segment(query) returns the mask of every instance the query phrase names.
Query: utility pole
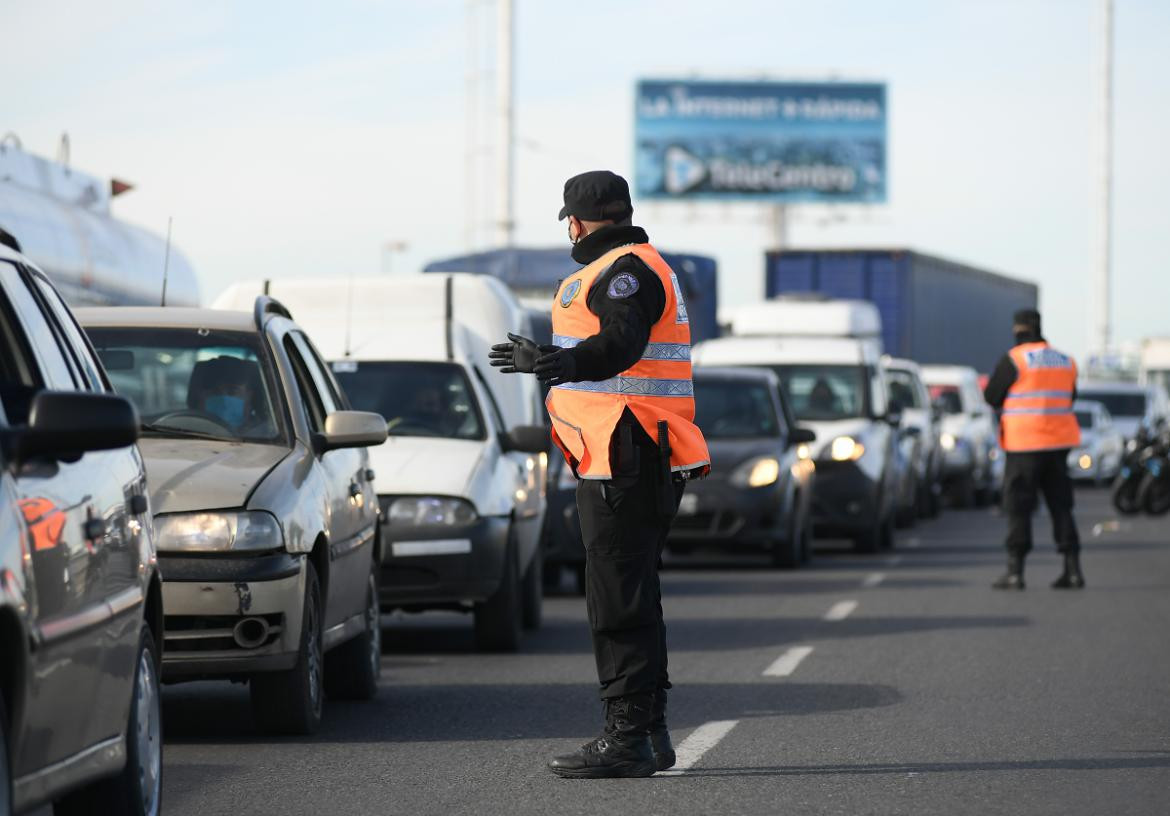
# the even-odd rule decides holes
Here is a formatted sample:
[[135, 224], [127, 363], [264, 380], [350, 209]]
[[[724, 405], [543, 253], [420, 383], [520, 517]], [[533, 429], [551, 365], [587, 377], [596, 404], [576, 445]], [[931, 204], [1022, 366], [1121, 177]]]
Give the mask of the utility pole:
[[465, 181], [464, 206], [465, 211], [464, 236], [465, 252], [471, 252], [475, 245], [479, 187], [477, 180], [479, 137], [478, 127], [479, 107], [479, 36], [476, 11], [477, 0], [466, 0], [465, 13], [466, 37], [466, 55], [467, 67], [465, 81]]
[[1112, 210], [1112, 135], [1113, 25], [1113, 0], [1101, 0], [1102, 30], [1100, 77], [1099, 183], [1096, 279], [1096, 312], [1093, 330], [1094, 351], [1104, 356], [1109, 352], [1112, 340], [1111, 321], [1111, 256]]
[[513, 244], [514, 222], [514, 164], [515, 152], [513, 100], [514, 96], [513, 65], [513, 0], [497, 0], [497, 68], [496, 72], [497, 94], [497, 105], [498, 199], [498, 241], [501, 247], [509, 247]]

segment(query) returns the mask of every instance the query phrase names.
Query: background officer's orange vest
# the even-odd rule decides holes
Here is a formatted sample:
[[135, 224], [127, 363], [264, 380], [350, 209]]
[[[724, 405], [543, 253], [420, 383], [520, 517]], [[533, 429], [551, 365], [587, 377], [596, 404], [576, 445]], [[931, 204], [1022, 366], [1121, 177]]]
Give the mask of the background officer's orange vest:
[[1050, 347], [1044, 341], [1017, 345], [1009, 352], [1019, 375], [1005, 397], [1001, 421], [1001, 436], [1004, 449], [1010, 452], [1024, 452], [1072, 448], [1080, 444], [1080, 429], [1072, 409], [1077, 370], [1072, 358]]
[[551, 388], [546, 404], [552, 421], [553, 439], [582, 478], [608, 479], [613, 474], [609, 457], [612, 434], [624, 410], [628, 407], [652, 440], [658, 441], [657, 421], [668, 421], [672, 471], [685, 471], [709, 465], [709, 455], [703, 435], [693, 421], [695, 409], [691, 376], [689, 323], [677, 277], [650, 244], [618, 246], [564, 281], [553, 304], [552, 327], [554, 344], [568, 348], [601, 331], [599, 318], [586, 307], [591, 286], [620, 256], [633, 253], [658, 275], [666, 294], [666, 306], [660, 319], [652, 326], [648, 343], [641, 359], [623, 373], [608, 380], [568, 383]]

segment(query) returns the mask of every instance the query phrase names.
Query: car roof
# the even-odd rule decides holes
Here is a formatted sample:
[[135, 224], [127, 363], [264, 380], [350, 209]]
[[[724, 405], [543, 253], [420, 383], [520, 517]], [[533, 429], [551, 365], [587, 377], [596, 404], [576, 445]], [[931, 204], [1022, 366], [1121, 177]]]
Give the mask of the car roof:
[[87, 327], [115, 327], [202, 328], [223, 331], [257, 332], [254, 313], [240, 311], [203, 308], [169, 307], [90, 307], [74, 309], [78, 322]]
[[1096, 381], [1087, 381], [1078, 384], [1077, 389], [1078, 393], [1087, 391], [1120, 393], [1129, 394], [1148, 393], [1150, 389], [1149, 386], [1128, 382]]
[[812, 338], [789, 336], [733, 336], [704, 341], [695, 347], [694, 356], [699, 363], [740, 366], [746, 364], [846, 364], [861, 365], [876, 361], [872, 341], [839, 337]]
[[921, 375], [921, 367], [916, 361], [905, 358], [901, 358], [884, 355], [882, 359], [883, 364], [888, 368], [899, 370], [906, 370]]
[[950, 365], [923, 365], [921, 369], [922, 378], [927, 384], [956, 385], [966, 382], [978, 382], [978, 375], [974, 368], [968, 366]]
[[779, 379], [773, 371], [767, 368], [757, 367], [729, 366], [700, 366], [695, 367], [693, 371], [693, 378], [697, 380], [704, 379], [713, 379], [731, 381], [754, 381], [769, 385], [779, 385]]

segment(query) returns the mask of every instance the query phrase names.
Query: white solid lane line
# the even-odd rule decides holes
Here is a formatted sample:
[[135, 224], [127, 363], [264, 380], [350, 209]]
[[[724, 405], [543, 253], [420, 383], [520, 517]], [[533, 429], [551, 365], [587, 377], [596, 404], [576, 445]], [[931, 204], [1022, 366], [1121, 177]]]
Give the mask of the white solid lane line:
[[806, 657], [813, 652], [813, 647], [807, 646], [798, 646], [790, 648], [779, 657], [763, 672], [763, 676], [788, 677]]
[[877, 586], [883, 582], [886, 576], [885, 573], [879, 572], [875, 572], [866, 576], [863, 580], [861, 586], [867, 588], [872, 588]]
[[676, 749], [676, 764], [672, 769], [658, 773], [662, 775], [678, 775], [693, 767], [703, 756], [707, 752], [721, 741], [737, 724], [738, 720], [708, 722], [698, 727], [679, 744]]
[[822, 620], [829, 621], [840, 621], [846, 619], [857, 607], [859, 603], [855, 600], [846, 600], [835, 603], [824, 616]]

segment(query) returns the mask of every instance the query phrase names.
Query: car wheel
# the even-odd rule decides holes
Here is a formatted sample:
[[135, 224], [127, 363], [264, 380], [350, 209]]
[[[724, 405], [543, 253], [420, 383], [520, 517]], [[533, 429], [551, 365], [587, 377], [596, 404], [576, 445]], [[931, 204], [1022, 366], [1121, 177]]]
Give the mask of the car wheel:
[[974, 480], [972, 476], [968, 475], [958, 479], [952, 487], [951, 492], [951, 500], [952, 504], [955, 508], [964, 509], [972, 507], [975, 503], [976, 499], [976, 490]]
[[59, 816], [79, 816], [83, 814], [108, 814], [112, 816], [155, 816], [161, 812], [162, 780], [162, 729], [161, 694], [156, 647], [149, 628], [144, 627], [140, 639], [126, 737], [126, 764], [116, 776], [100, 780], [70, 793], [54, 804], [54, 815]]
[[912, 497], [911, 503], [907, 507], [899, 508], [896, 520], [896, 525], [900, 528], [908, 528], [914, 526], [920, 514], [919, 509], [919, 490], [917, 478], [915, 478], [910, 489], [908, 491]]
[[475, 647], [483, 651], [515, 651], [519, 647], [522, 624], [522, 608], [515, 542], [510, 539], [507, 545], [502, 570], [501, 580], [497, 591], [485, 601], [476, 604], [474, 608]]
[[323, 679], [322, 608], [320, 587], [315, 569], [310, 561], [306, 566], [306, 587], [297, 661], [293, 668], [285, 671], [258, 673], [252, 676], [250, 682], [250, 696], [254, 715], [260, 728], [267, 733], [282, 734], [312, 734], [319, 726], [323, 707], [324, 687]]
[[9, 732], [6, 712], [3, 699], [0, 697], [0, 816], [12, 816], [12, 776], [9, 759], [10, 754], [9, 747]]
[[798, 519], [794, 513], [790, 522], [788, 532], [784, 536], [775, 538], [770, 543], [770, 558], [772, 566], [786, 569], [796, 568], [801, 563], [801, 544]]
[[811, 521], [805, 517], [801, 526], [801, 559], [803, 563], [807, 563], [812, 560], [813, 550], [813, 534]]
[[542, 606], [544, 590], [543, 572], [544, 570], [543, 553], [538, 547], [524, 575], [522, 582], [522, 626], [528, 630], [535, 630], [540, 628], [542, 621]]
[[333, 699], [356, 700], [370, 700], [376, 695], [381, 671], [381, 634], [380, 611], [377, 582], [372, 570], [368, 580], [367, 602], [364, 614], [365, 629], [357, 636], [333, 649], [325, 656], [324, 679], [326, 694]]

